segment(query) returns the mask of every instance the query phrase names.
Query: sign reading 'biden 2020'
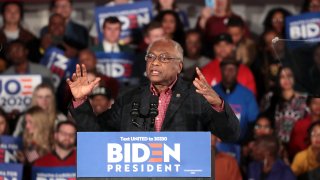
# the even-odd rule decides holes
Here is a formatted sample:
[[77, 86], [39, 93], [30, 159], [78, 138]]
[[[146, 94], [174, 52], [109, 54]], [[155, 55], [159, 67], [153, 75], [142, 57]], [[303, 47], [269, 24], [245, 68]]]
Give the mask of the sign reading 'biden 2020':
[[308, 40], [316, 42], [316, 41], [320, 41], [320, 13], [307, 13], [295, 16], [290, 16], [286, 18], [286, 34], [288, 39], [293, 40]]
[[25, 111], [30, 104], [32, 98], [32, 94], [37, 85], [39, 85], [42, 81], [42, 79], [40, 75], [0, 75], [0, 107], [4, 109], [4, 111], [8, 113], [12, 112], [12, 110], [17, 110], [21, 112]]
[[78, 145], [77, 152], [77, 177], [210, 177], [211, 173], [210, 132], [163, 132], [159, 133], [153, 132], [102, 132], [98, 133], [88, 132], [81, 132], [77, 134], [77, 141]]
[[143, 28], [145, 25], [149, 24], [152, 19], [152, 2], [149, 0], [143, 0], [145, 1], [136, 2], [128, 4], [124, 4], [112, 6], [107, 6], [97, 7], [95, 10], [95, 17], [97, 24], [98, 36], [99, 34], [99, 40], [102, 41], [103, 39], [103, 25], [105, 18], [112, 16], [116, 16], [121, 22], [122, 23], [121, 28], [121, 39], [131, 36], [134, 36], [136, 31]]

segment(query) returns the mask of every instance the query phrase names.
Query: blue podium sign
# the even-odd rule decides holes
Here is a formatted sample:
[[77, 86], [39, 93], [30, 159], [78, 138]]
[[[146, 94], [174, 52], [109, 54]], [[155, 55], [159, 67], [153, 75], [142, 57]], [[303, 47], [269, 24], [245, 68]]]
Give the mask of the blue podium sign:
[[211, 161], [210, 132], [119, 132], [101, 132], [97, 133], [91, 132], [77, 132], [77, 177], [211, 177]]

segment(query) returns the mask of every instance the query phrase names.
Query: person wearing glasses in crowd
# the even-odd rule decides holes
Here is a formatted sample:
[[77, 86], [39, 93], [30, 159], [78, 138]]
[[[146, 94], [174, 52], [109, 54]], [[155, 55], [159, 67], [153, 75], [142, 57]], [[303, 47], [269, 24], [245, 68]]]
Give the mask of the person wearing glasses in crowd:
[[[83, 65], [77, 65], [76, 70], [71, 79], [67, 80], [73, 95], [73, 101], [69, 109], [77, 124], [78, 131], [109, 131], [113, 130], [118, 131], [210, 131], [224, 141], [235, 141], [239, 138], [240, 130], [239, 121], [228, 104], [222, 100], [206, 81], [199, 69], [197, 67], [197, 76], [192, 84], [182, 80], [179, 76], [183, 66], [183, 51], [181, 46], [176, 42], [167, 38], [163, 38], [154, 42], [149, 45], [145, 59], [147, 62], [146, 71], [150, 84], [136, 88], [128, 92], [116, 100], [114, 105], [108, 110], [96, 117], [87, 98], [98, 83], [100, 79], [98, 78], [88, 83], [86, 67]], [[145, 119], [132, 115], [133, 106], [137, 104], [149, 106], [148, 101], [152, 101], [154, 96], [160, 98], [154, 103], [157, 104], [158, 114], [155, 118], [154, 125], [152, 120]], [[133, 119], [141, 123], [132, 123]], [[143, 109], [137, 110], [141, 114]]]
[[247, 140], [247, 141], [242, 144], [241, 151], [241, 169], [244, 174], [247, 174], [248, 168], [247, 170], [249, 163], [253, 162], [252, 155], [252, 154], [254, 150], [254, 144], [257, 139], [263, 136], [269, 136], [274, 135], [274, 126], [273, 119], [266, 114], [262, 113], [263, 114], [259, 114], [257, 118], [253, 127], [253, 130], [249, 131], [252, 133]]
[[76, 166], [76, 148], [75, 144], [76, 140], [76, 126], [74, 122], [69, 120], [67, 121], [63, 121], [57, 124], [54, 135], [54, 141], [53, 150], [47, 154], [40, 158], [36, 160], [33, 164], [34, 167], [53, 167], [64, 166], [62, 167], [69, 166]]
[[[320, 159], [319, 157], [320, 153], [320, 121], [316, 121], [312, 123], [308, 129], [308, 135], [307, 139], [309, 144], [308, 148], [299, 152], [295, 155], [294, 159], [291, 165], [291, 168], [295, 175], [300, 179], [307, 179], [307, 177], [311, 177], [316, 174], [319, 175]], [[313, 177], [312, 179], [319, 179], [314, 177]]]

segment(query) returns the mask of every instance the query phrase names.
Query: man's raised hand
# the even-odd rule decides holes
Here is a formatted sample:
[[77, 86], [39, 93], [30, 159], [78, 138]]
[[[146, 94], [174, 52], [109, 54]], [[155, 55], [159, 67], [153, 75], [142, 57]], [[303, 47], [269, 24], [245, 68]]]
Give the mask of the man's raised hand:
[[73, 96], [76, 101], [79, 100], [83, 99], [90, 94], [95, 86], [97, 86], [100, 80], [100, 78], [99, 77], [95, 78], [92, 82], [89, 82], [86, 68], [84, 64], [83, 64], [80, 66], [78, 63], [76, 66], [76, 71], [77, 72], [73, 73], [71, 80], [69, 78], [66, 80], [69, 86]]

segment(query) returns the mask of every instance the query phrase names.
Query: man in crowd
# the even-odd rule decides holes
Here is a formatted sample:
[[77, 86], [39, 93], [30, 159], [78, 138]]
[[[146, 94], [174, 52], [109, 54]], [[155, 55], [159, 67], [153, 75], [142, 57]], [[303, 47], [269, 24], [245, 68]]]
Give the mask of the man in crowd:
[[233, 58], [228, 58], [223, 60], [220, 64], [221, 73], [222, 81], [212, 88], [225, 100], [225, 101], [229, 103], [233, 110], [236, 115], [240, 121], [240, 126], [241, 132], [239, 140], [238, 138], [238, 143], [226, 143], [222, 142], [217, 144], [217, 150], [227, 152], [234, 155], [238, 161], [240, 161], [241, 151], [240, 143], [242, 143], [247, 137], [249, 127], [254, 123], [259, 112], [259, 109], [253, 93], [248, 89], [237, 82], [237, 76], [239, 63]]
[[245, 65], [250, 66], [256, 57], [256, 48], [254, 41], [247, 37], [245, 33], [246, 33], [246, 28], [245, 23], [241, 18], [235, 17], [231, 17], [228, 22], [227, 26], [227, 30], [228, 32], [231, 36], [236, 49], [235, 52], [236, 59]]
[[57, 124], [56, 130], [54, 134], [54, 147], [52, 152], [38, 159], [34, 162], [33, 166], [38, 167], [55, 167], [64, 166], [62, 167], [69, 166], [76, 166], [76, 148], [75, 144], [76, 138], [76, 126], [74, 122], [67, 120], [69, 121], [63, 121]]
[[248, 173], [248, 179], [276, 179], [291, 180], [295, 180], [296, 178], [289, 166], [284, 163], [278, 156], [279, 148], [278, 140], [275, 136], [267, 135], [269, 136], [264, 136], [260, 137], [256, 140], [254, 149], [253, 153], [253, 157], [255, 161], [249, 164]]
[[28, 50], [26, 46], [23, 42], [19, 40], [16, 40], [9, 43], [6, 53], [7, 51], [7, 59], [11, 62], [12, 66], [6, 70], [3, 74], [5, 75], [30, 74], [40, 74], [42, 77], [44, 82], [49, 83], [49, 85], [52, 81], [51, 80], [52, 76], [50, 70], [45, 67], [41, 65], [34, 63], [30, 62], [28, 58], [27, 59], [28, 54]]
[[[86, 48], [88, 46], [89, 38], [88, 32], [86, 28], [83, 26], [71, 20], [71, 16], [73, 9], [72, 4], [73, 6], [73, 1], [71, 0], [52, 0], [51, 3], [50, 7], [52, 12], [58, 14], [60, 14], [65, 20], [66, 24], [66, 28], [65, 35], [67, 38], [72, 40], [78, 43], [82, 48]], [[45, 26], [41, 31], [41, 36], [43, 36], [48, 30], [48, 26]]]
[[[222, 60], [230, 56], [234, 56], [234, 51], [235, 45], [234, 47], [232, 39], [230, 35], [225, 33], [219, 35], [214, 38], [214, 43], [213, 47], [215, 55], [215, 59], [213, 60], [208, 64], [204, 67], [202, 69], [204, 75], [211, 86], [215, 85], [221, 81], [221, 75], [220, 64]], [[254, 77], [250, 69], [244, 65], [240, 64], [239, 67], [239, 72], [237, 78], [238, 82], [249, 89], [255, 94], [256, 94], [256, 87]]]
[[249, 124], [253, 124], [256, 118], [259, 113], [259, 108], [255, 98], [252, 92], [247, 88], [237, 82], [237, 79], [239, 64], [234, 58], [230, 57], [225, 59], [220, 63], [220, 67], [221, 71], [222, 81], [212, 88], [224, 99], [224, 100], [230, 104], [234, 112], [240, 121], [241, 133], [239, 141], [244, 140], [248, 130]]
[[93, 47], [92, 48], [93, 51], [98, 52], [112, 53], [129, 52], [133, 52], [133, 50], [128, 46], [119, 44], [121, 29], [121, 22], [118, 18], [114, 16], [110, 16], [105, 19], [103, 23], [103, 41], [97, 45]]
[[114, 100], [111, 95], [112, 94], [110, 90], [106, 87], [100, 85], [100, 86], [97, 87], [93, 89], [93, 90], [89, 97], [90, 97], [90, 102], [93, 109], [93, 112], [97, 115], [99, 115], [105, 111], [111, 108], [111, 104], [112, 105]]

